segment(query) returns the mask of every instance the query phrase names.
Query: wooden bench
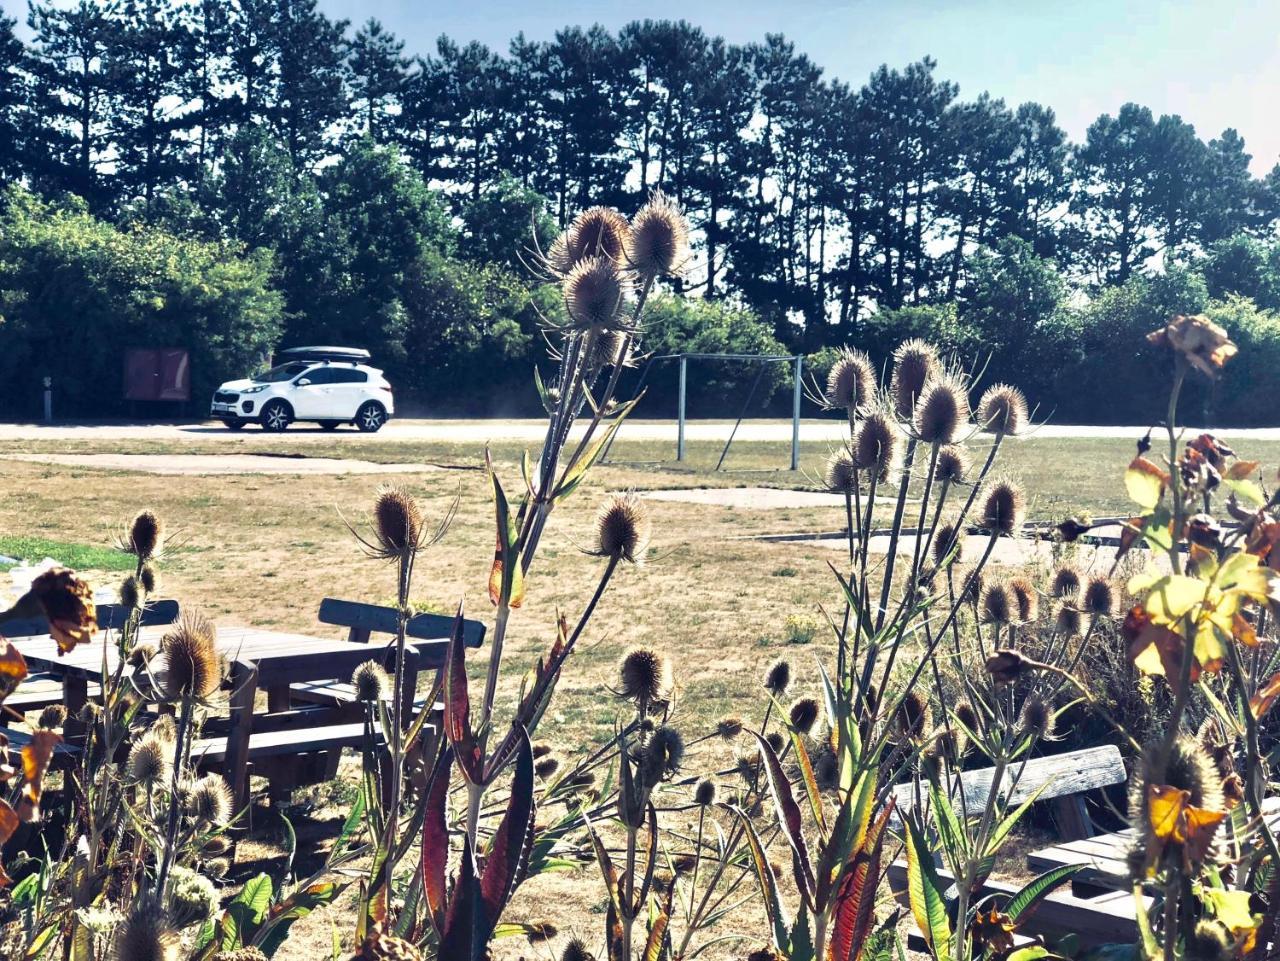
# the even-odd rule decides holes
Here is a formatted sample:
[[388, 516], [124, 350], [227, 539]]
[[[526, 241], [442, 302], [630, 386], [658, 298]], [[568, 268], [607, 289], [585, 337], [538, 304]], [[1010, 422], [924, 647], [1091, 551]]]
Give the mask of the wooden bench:
[[[62, 680], [48, 673], [34, 673], [25, 678], [16, 691], [5, 700], [4, 706], [20, 714], [42, 710], [47, 706], [63, 702], [64, 688]], [[180, 612], [177, 600], [165, 599], [149, 603], [142, 611], [141, 626], [167, 625], [177, 622]], [[131, 609], [117, 603], [96, 605], [99, 626], [104, 629], [118, 630], [122, 628]], [[6, 637], [36, 636], [48, 633], [48, 623], [43, 617], [10, 622], [2, 627]], [[90, 698], [100, 698], [100, 684], [89, 684], [87, 692]], [[0, 727], [7, 727], [14, 715], [4, 710], [0, 715]]]
[[[318, 619], [321, 623], [348, 628], [348, 641], [369, 644], [374, 633], [394, 637], [398, 629], [398, 613], [394, 608], [326, 597], [319, 607]], [[455, 618], [448, 616], [421, 612], [410, 618], [406, 627], [406, 639], [419, 653], [419, 670], [437, 670], [444, 667]], [[302, 682], [291, 686], [291, 697], [306, 703], [324, 704], [337, 708], [359, 709], [348, 713], [362, 713], [354, 688], [348, 680]], [[476, 649], [482, 645], [486, 629], [483, 622], [468, 619], [463, 622], [464, 644]], [[421, 700], [414, 698], [414, 710], [420, 710], [423, 705]], [[434, 709], [441, 710], [444, 705], [437, 704]]]
[[[1004, 785], [1012, 784], [1013, 776], [1021, 774], [1011, 793], [1006, 791], [1003, 801], [1008, 807], [1020, 804], [1039, 791], [1038, 800], [1051, 802], [1060, 834], [1067, 839], [1087, 838], [1097, 833], [1089, 814], [1085, 796], [1089, 791], [1126, 783], [1127, 773], [1121, 754], [1115, 745], [1097, 747], [1031, 759], [1023, 766], [1017, 763], [1007, 768], [1003, 780]], [[962, 808], [958, 799], [963, 792], [963, 808], [971, 812], [982, 810], [986, 803], [995, 772], [993, 767], [962, 772], [953, 791], [953, 800], [958, 813]], [[917, 796], [927, 799], [929, 795], [928, 785], [905, 782], [891, 788], [899, 810], [907, 810], [914, 806]]]

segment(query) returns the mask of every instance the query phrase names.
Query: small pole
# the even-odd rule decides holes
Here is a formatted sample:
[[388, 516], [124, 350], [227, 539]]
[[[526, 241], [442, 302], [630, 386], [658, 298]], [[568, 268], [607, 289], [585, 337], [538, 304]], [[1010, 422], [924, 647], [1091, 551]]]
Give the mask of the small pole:
[[686, 395], [687, 383], [687, 356], [680, 356], [678, 396], [678, 427], [677, 460], [683, 461], [685, 454]]
[[48, 376], [43, 377], [43, 407], [44, 421], [51, 424], [53, 420], [52, 403], [52, 378]]
[[799, 467], [800, 421], [802, 390], [802, 375], [803, 355], [795, 355], [794, 362], [793, 409], [793, 422], [791, 454], [791, 470], [796, 471]]

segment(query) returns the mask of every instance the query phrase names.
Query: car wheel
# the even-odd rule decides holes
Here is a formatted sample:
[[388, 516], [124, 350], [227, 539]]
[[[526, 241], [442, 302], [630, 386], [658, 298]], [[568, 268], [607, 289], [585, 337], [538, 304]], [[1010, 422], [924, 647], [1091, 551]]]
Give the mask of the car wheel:
[[323, 420], [318, 422], [324, 431], [332, 431], [337, 429], [341, 422], [332, 420]]
[[289, 425], [293, 418], [292, 411], [287, 403], [278, 399], [269, 402], [262, 410], [260, 421], [263, 429], [272, 432], [283, 432]]
[[237, 419], [225, 419], [222, 421], [226, 428], [232, 431], [240, 431], [245, 425], [245, 421]]
[[362, 405], [358, 411], [355, 420], [356, 425], [361, 432], [376, 432], [386, 423], [386, 413], [384, 408], [376, 402], [370, 401]]

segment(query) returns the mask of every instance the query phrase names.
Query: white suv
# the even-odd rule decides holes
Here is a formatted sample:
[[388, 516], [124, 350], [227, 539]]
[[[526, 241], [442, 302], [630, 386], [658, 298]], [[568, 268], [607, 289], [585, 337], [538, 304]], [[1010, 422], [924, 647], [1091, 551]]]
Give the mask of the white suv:
[[210, 414], [234, 431], [256, 421], [267, 431], [282, 432], [294, 421], [315, 421], [328, 431], [344, 423], [353, 423], [363, 432], [377, 432], [394, 413], [392, 389], [381, 371], [364, 364], [371, 357], [367, 351], [349, 348], [310, 347], [281, 351], [279, 365], [249, 378], [225, 383], [214, 393]]

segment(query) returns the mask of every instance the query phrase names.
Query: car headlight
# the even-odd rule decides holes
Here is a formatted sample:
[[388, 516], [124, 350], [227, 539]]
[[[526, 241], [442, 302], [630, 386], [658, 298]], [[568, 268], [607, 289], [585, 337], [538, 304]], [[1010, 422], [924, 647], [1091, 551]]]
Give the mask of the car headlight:
[[253, 394], [261, 392], [267, 389], [268, 385], [258, 385], [249, 387], [241, 390], [239, 393], [244, 394]]

